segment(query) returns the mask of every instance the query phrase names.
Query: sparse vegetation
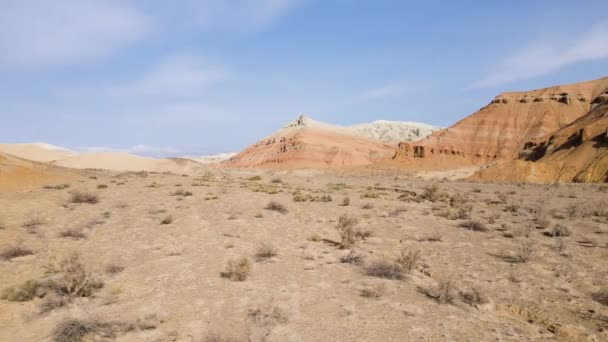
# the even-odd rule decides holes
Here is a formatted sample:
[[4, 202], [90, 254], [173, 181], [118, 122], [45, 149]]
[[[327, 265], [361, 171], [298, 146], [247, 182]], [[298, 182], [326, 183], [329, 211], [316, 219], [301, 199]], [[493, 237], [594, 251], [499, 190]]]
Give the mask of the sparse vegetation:
[[99, 184], [98, 186], [97, 184], [97, 189], [104, 189], [108, 188], [108, 185], [104, 184]]
[[47, 189], [60, 190], [69, 188], [70, 186], [70, 184], [60, 184], [56, 185], [46, 185], [42, 188]]
[[471, 221], [466, 221], [459, 224], [459, 227], [465, 228], [471, 231], [481, 232], [485, 232], [488, 231], [487, 227], [482, 223], [478, 221], [470, 220]]
[[341, 203], [339, 204], [342, 206], [349, 206], [350, 204], [350, 198], [348, 197], [344, 197]]
[[87, 236], [83, 233], [82, 229], [76, 228], [69, 228], [59, 233], [61, 234], [59, 234], [60, 237], [78, 239], [85, 239], [86, 237]]
[[419, 262], [420, 258], [420, 250], [410, 250], [407, 248], [403, 248], [400, 252], [400, 254], [395, 262], [402, 268], [403, 271], [410, 271], [416, 268]]
[[286, 214], [288, 211], [288, 209], [283, 205], [277, 202], [273, 201], [271, 201], [266, 205], [265, 209], [268, 210], [272, 211], [276, 211], [282, 214]]
[[273, 245], [263, 242], [265, 243], [261, 243], [257, 250], [255, 254], [255, 257], [256, 261], [260, 262], [265, 261], [277, 255], [277, 253], [276, 249]]
[[232, 281], [243, 281], [247, 279], [251, 272], [251, 264], [248, 258], [244, 257], [237, 260], [232, 260], [228, 261], [225, 271], [221, 273], [222, 277], [230, 279]]
[[0, 251], [0, 260], [11, 260], [15, 258], [35, 254], [32, 250], [26, 247], [20, 242], [5, 246]]
[[31, 300], [37, 297], [41, 297], [45, 294], [42, 290], [44, 284], [37, 280], [29, 280], [17, 286], [8, 287], [2, 292], [1, 299], [11, 301], [22, 302]]
[[442, 279], [436, 284], [428, 286], [424, 286], [418, 287], [419, 291], [428, 297], [433, 299], [441, 304], [453, 304], [455, 299], [455, 289], [453, 284], [450, 279]]
[[403, 275], [401, 266], [393, 262], [386, 260], [382, 259], [378, 259], [373, 261], [366, 266], [364, 270], [366, 275], [380, 278], [389, 279], [402, 279]]
[[529, 239], [525, 239], [520, 242], [518, 249], [515, 255], [514, 256], [514, 261], [522, 263], [524, 263], [530, 260], [533, 255], [535, 251], [535, 244], [534, 240]]
[[461, 300], [466, 303], [473, 306], [475, 305], [479, 305], [483, 304], [487, 302], [487, 300], [484, 295], [479, 288], [475, 287], [471, 287], [471, 288], [465, 290], [461, 290], [459, 293]]
[[382, 297], [386, 290], [386, 286], [382, 283], [380, 283], [373, 286], [364, 288], [361, 292], [361, 296], [367, 298], [377, 299]]
[[165, 216], [162, 220], [160, 221], [161, 225], [167, 225], [172, 223], [173, 221], [173, 217], [170, 215]]
[[96, 278], [86, 267], [81, 260], [79, 253], [73, 253], [58, 262], [53, 262], [46, 267], [46, 273], [49, 278], [50, 286], [55, 290], [57, 294], [71, 298], [80, 297], [89, 297], [98, 290], [103, 287], [103, 282]]
[[73, 203], [80, 204], [84, 203], [89, 204], [94, 204], [98, 203], [99, 199], [97, 195], [93, 193], [76, 191], [71, 194], [70, 202]]
[[339, 246], [342, 249], [347, 249], [352, 247], [356, 244], [359, 239], [359, 236], [355, 227], [358, 223], [357, 218], [351, 216], [344, 214], [339, 217], [338, 223], [336, 227], [340, 235], [340, 239]]

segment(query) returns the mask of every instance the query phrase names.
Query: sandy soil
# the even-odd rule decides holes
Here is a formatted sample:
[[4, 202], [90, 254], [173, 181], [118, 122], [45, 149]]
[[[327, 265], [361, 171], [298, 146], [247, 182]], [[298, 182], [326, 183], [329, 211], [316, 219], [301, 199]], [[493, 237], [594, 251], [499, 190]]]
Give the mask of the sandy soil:
[[[317, 172], [267, 173], [223, 170], [194, 176], [162, 174], [96, 172], [72, 181], [68, 189], [41, 189], [0, 193], [0, 253], [17, 244], [34, 254], [0, 260], [0, 292], [29, 280], [59, 279], [48, 274], [48, 267], [77, 251], [89, 278], [104, 284], [85, 295], [56, 294], [50, 284], [26, 301], [0, 300], [0, 341], [34, 341], [59, 340], [61, 324], [77, 318], [86, 338], [95, 340], [144, 341], [542, 341], [607, 341], [608, 317], [608, 219], [606, 186], [579, 184], [554, 186], [431, 181], [396, 173], [354, 177]], [[359, 219], [354, 227], [366, 236], [348, 248], [341, 248], [337, 225], [343, 213]], [[230, 260], [247, 257], [251, 268], [245, 280], [236, 281], [221, 276]], [[98, 195], [98, 204], [71, 203], [72, 194], [83, 190]], [[367, 274], [378, 270], [379, 259], [390, 265], [388, 274], [402, 279], [387, 279]], [[60, 296], [66, 305], [41, 313], [51, 298]], [[268, 258], [256, 258], [262, 243], [277, 254]], [[395, 262], [403, 251], [412, 263], [411, 270]], [[287, 208], [285, 213], [264, 209], [271, 200]], [[330, 195], [333, 201], [293, 201], [324, 196]], [[351, 200], [347, 206], [342, 205], [345, 197]], [[527, 248], [532, 251], [524, 263]], [[420, 258], [411, 257], [418, 250]]]

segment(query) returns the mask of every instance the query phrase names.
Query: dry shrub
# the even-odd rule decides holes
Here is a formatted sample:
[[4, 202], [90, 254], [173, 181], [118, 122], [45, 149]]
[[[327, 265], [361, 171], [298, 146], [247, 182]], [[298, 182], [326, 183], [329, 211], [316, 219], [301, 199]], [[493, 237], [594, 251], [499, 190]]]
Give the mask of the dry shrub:
[[559, 224], [558, 224], [554, 226], [549, 233], [550, 236], [553, 237], [567, 237], [571, 235], [570, 230], [565, 226], [563, 226]]
[[5, 300], [12, 301], [21, 302], [28, 301], [36, 297], [41, 297], [45, 294], [43, 290], [44, 284], [37, 280], [29, 280], [17, 286], [12, 286], [5, 289], [0, 297], [0, 298]]
[[488, 228], [482, 223], [478, 221], [472, 220], [468, 221], [466, 221], [459, 224], [459, 227], [465, 228], [471, 231], [484, 232], [488, 231]]
[[452, 304], [455, 299], [455, 289], [452, 281], [448, 279], [445, 279], [438, 282], [440, 283], [430, 286], [424, 286], [418, 287], [418, 290], [426, 296], [435, 300], [441, 304]]
[[431, 185], [433, 186], [425, 187], [423, 193], [419, 195], [421, 199], [426, 200], [433, 203], [439, 200], [442, 196], [439, 191], [438, 187], [435, 185]]
[[375, 199], [379, 198], [379, 194], [372, 192], [364, 192], [360, 197], [360, 198]]
[[243, 281], [247, 279], [251, 272], [251, 264], [248, 258], [244, 257], [238, 260], [229, 260], [227, 264], [225, 272], [221, 272], [221, 276], [229, 279], [232, 281]]
[[94, 204], [98, 203], [99, 199], [97, 195], [93, 193], [76, 191], [71, 194], [70, 201], [72, 203], [82, 204], [83, 203], [90, 204]]
[[82, 229], [76, 228], [70, 228], [63, 231], [59, 234], [60, 237], [78, 239], [85, 239], [86, 235], [83, 233]]
[[529, 261], [532, 257], [535, 251], [535, 244], [534, 240], [528, 239], [526, 239], [521, 241], [517, 250], [514, 256], [514, 261], [522, 263]]
[[99, 184], [98, 186], [97, 184], [97, 189], [104, 189], [108, 188], [108, 185], [104, 184]]
[[77, 297], [90, 297], [98, 290], [103, 287], [103, 282], [97, 279], [86, 267], [82, 262], [78, 253], [72, 253], [67, 257], [58, 262], [53, 262], [46, 267], [46, 272], [49, 277], [50, 286], [60, 295], [72, 298]]
[[155, 329], [157, 324], [152, 322], [153, 318], [156, 322], [156, 315], [149, 315], [143, 319], [138, 319], [134, 322], [106, 321], [91, 319], [67, 319], [60, 322], [53, 331], [52, 335], [55, 342], [78, 342], [87, 340], [102, 341], [115, 340], [119, 335], [136, 330], [146, 330]]
[[365, 204], [360, 208], [367, 210], [375, 208], [374, 207], [371, 203], [367, 203]]
[[194, 194], [192, 192], [183, 190], [184, 189], [179, 189], [171, 194], [171, 196], [180, 196], [184, 197], [191, 196]]
[[382, 297], [386, 290], [386, 288], [385, 284], [381, 283], [371, 287], [367, 287], [362, 290], [361, 291], [361, 296], [366, 298], [370, 298], [377, 299]]
[[393, 217], [397, 217], [402, 213], [407, 212], [407, 209], [402, 207], [401, 208], [397, 208], [393, 210], [388, 213], [388, 216]]
[[289, 316], [287, 312], [283, 308], [270, 304], [268, 304], [263, 306], [249, 311], [249, 316], [255, 325], [261, 327], [272, 327], [277, 325], [286, 324], [289, 322]]
[[70, 187], [70, 184], [60, 184], [56, 185], [46, 185], [42, 188], [47, 189], [60, 190], [65, 189]]
[[260, 176], [252, 176], [248, 178], [247, 179], [247, 180], [252, 181], [258, 181], [262, 180], [262, 177]]
[[360, 236], [357, 231], [354, 227], [358, 224], [357, 218], [344, 214], [339, 217], [338, 223], [336, 227], [340, 235], [340, 239], [339, 246], [342, 249], [346, 249], [350, 248], [355, 245], [360, 238]]
[[263, 242], [258, 248], [255, 254], [255, 260], [259, 262], [267, 260], [277, 255], [277, 252], [275, 247], [269, 243]]
[[471, 288], [463, 290], [459, 292], [460, 297], [464, 303], [468, 304], [472, 306], [479, 305], [483, 304], [487, 302], [487, 300], [485, 296], [478, 287], [471, 287]]
[[27, 221], [22, 224], [22, 226], [30, 231], [34, 230], [41, 225], [42, 225], [46, 222], [44, 220], [39, 213], [36, 212], [31, 215]]
[[170, 215], [165, 216], [162, 220], [160, 221], [161, 225], [167, 225], [172, 223], [173, 221], [173, 217]]
[[0, 260], [7, 260], [9, 261], [14, 258], [30, 255], [35, 253], [27, 247], [23, 246], [21, 242], [17, 242], [16, 244], [8, 245], [3, 248], [0, 252]]
[[350, 204], [350, 198], [348, 197], [344, 197], [340, 205], [343, 206], [349, 206]]
[[112, 263], [105, 266], [105, 273], [110, 274], [116, 274], [122, 272], [125, 268], [124, 266]]
[[420, 250], [408, 250], [407, 248], [403, 248], [400, 252], [400, 254], [396, 260], [396, 264], [400, 266], [403, 271], [410, 271], [416, 268], [419, 262], [420, 258]]
[[276, 211], [282, 214], [286, 214], [288, 211], [288, 209], [283, 205], [277, 202], [273, 201], [272, 201], [268, 203], [265, 208], [267, 210]]
[[341, 257], [340, 260], [341, 263], [355, 264], [359, 265], [363, 263], [364, 258], [363, 254], [353, 250], [352, 249], [349, 253]]
[[546, 210], [542, 209], [544, 208], [539, 208], [536, 212], [535, 222], [539, 228], [547, 228], [551, 223], [550, 217]]
[[366, 275], [380, 278], [389, 279], [402, 279], [403, 275], [401, 266], [393, 262], [387, 260], [379, 259], [372, 262], [366, 266], [364, 270]]
[[281, 179], [277, 177], [278, 178], [273, 178], [271, 181], [271, 183], [275, 184], [279, 184], [283, 182], [282, 181]]

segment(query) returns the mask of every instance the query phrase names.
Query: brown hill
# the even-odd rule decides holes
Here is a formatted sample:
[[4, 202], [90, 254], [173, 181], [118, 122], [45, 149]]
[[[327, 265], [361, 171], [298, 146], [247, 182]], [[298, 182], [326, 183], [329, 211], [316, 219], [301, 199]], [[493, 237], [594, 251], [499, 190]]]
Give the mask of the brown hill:
[[452, 167], [467, 165], [481, 165], [489, 162], [511, 160], [517, 157], [526, 142], [537, 140], [565, 127], [588, 112], [594, 106], [608, 95], [608, 77], [591, 81], [551, 87], [525, 92], [509, 92], [501, 94], [485, 107], [448, 128], [434, 133], [426, 138], [410, 144], [406, 143], [400, 144], [393, 161], [403, 164], [413, 163], [428, 168], [439, 166]]
[[30, 189], [31, 188], [53, 183], [67, 182], [77, 177], [80, 173], [70, 170], [57, 167], [44, 163], [40, 163], [19, 158], [8, 154], [0, 153], [0, 191], [14, 191]]
[[520, 153], [518, 160], [491, 166], [476, 173], [473, 178], [484, 180], [524, 181], [541, 182], [573, 181], [578, 182], [608, 182], [608, 92], [596, 97], [593, 101], [593, 107], [590, 112], [567, 126], [543, 138], [528, 142]]
[[394, 152], [394, 147], [385, 143], [358, 135], [350, 129], [331, 125], [315, 121], [305, 116], [302, 116], [295, 121], [279, 131], [247, 148], [228, 160], [221, 163], [221, 167], [238, 168], [332, 168], [370, 165], [375, 161], [390, 158]]

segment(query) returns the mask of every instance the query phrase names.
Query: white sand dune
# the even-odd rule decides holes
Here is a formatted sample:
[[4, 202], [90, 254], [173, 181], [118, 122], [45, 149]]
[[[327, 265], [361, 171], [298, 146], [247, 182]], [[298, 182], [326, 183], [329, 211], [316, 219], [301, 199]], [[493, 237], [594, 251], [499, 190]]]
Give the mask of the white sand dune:
[[39, 162], [49, 162], [62, 159], [76, 155], [76, 153], [65, 148], [45, 143], [23, 143], [21, 144], [0, 144], [0, 152], [26, 159]]

